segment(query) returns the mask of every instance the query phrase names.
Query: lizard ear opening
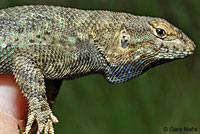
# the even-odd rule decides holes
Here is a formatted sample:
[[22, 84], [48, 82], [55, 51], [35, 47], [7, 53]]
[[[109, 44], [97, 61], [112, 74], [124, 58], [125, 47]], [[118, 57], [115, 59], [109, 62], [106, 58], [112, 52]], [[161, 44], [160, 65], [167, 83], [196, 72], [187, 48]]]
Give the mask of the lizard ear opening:
[[128, 40], [126, 39], [122, 39], [121, 42], [121, 46], [120, 44], [121, 48], [126, 49], [127, 48], [127, 44]]
[[120, 37], [119, 38], [120, 42], [120, 46], [122, 49], [126, 49], [128, 45], [128, 42], [130, 38], [130, 36], [126, 30], [127, 29], [122, 29], [120, 32]]

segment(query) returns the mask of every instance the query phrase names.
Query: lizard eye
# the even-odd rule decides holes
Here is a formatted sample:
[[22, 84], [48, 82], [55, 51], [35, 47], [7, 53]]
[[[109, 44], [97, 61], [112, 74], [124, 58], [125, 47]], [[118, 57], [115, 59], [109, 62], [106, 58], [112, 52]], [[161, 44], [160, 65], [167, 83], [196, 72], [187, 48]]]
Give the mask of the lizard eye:
[[167, 35], [166, 34], [165, 30], [164, 30], [160, 28], [156, 28], [156, 35], [162, 38], [163, 38]]

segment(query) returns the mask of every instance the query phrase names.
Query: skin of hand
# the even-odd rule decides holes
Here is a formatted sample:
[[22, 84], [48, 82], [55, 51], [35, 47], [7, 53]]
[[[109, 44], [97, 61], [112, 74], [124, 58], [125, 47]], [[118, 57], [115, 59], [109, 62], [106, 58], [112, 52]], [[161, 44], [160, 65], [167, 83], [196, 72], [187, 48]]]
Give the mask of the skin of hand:
[[18, 124], [21, 127], [25, 127], [25, 123], [24, 119], [26, 118], [27, 112], [27, 103], [21, 92], [16, 83], [13, 75], [9, 74], [1, 74], [0, 77], [0, 120], [1, 118], [0, 125], [0, 133], [19, 134]]

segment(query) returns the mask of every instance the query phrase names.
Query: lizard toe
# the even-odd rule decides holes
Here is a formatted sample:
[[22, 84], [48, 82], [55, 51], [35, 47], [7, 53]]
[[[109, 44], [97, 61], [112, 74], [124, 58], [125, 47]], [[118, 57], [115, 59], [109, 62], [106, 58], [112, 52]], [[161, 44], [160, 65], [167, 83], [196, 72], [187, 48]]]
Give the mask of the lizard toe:
[[30, 114], [29, 116], [28, 114], [28, 119], [27, 124], [25, 130], [25, 134], [28, 134], [32, 127], [33, 122], [35, 119], [34, 114]]
[[45, 134], [54, 134], [54, 130], [52, 121], [50, 119], [46, 124], [45, 126], [44, 133]]
[[38, 123], [38, 129], [37, 134], [42, 134], [43, 131], [45, 127], [45, 125], [43, 124]]
[[56, 116], [54, 116], [51, 112], [50, 117], [51, 119], [53, 124], [57, 124], [59, 122]]

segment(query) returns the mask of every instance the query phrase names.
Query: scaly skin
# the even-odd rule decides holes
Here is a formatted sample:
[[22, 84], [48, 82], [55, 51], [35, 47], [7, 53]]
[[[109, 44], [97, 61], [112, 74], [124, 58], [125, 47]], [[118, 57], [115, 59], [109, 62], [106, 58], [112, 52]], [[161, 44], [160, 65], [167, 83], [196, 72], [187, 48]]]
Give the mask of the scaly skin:
[[180, 30], [169, 23], [165, 19], [137, 16], [126, 13], [118, 13], [107, 11], [87, 11], [75, 9], [52, 6], [23, 6], [0, 10], [0, 73], [10, 73], [14, 74], [16, 81], [25, 97], [28, 101], [29, 109], [26, 128], [24, 133], [28, 134], [32, 126], [34, 119], [38, 123], [38, 129], [37, 134], [44, 132], [46, 134], [54, 134], [53, 124], [58, 122], [57, 118], [52, 113], [51, 108], [63, 79], [71, 79], [92, 73], [102, 73], [110, 83], [120, 83], [136, 77], [152, 67], [159, 64], [173, 60], [183, 58], [193, 54], [195, 47], [194, 43]]

